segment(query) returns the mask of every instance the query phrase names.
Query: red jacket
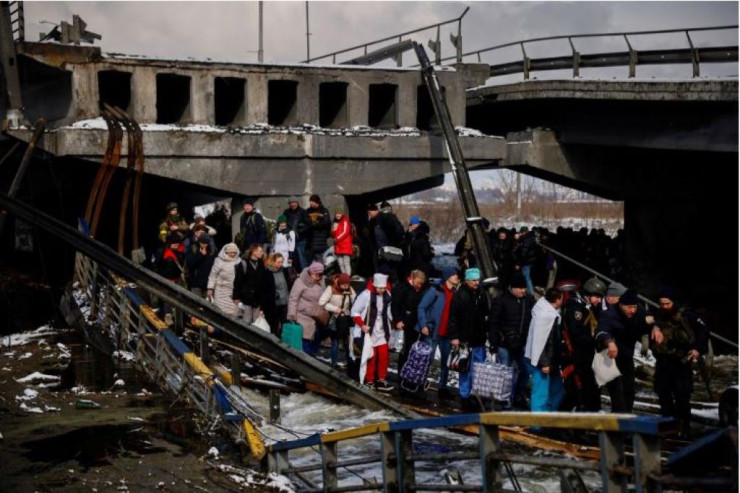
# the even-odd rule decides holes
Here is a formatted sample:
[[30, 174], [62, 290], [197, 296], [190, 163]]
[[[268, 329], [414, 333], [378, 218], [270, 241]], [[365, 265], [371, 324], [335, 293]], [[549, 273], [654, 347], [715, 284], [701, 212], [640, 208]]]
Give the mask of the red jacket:
[[347, 215], [344, 213], [338, 223], [335, 223], [336, 227], [332, 231], [332, 236], [334, 239], [334, 251], [335, 255], [353, 255], [352, 227]]

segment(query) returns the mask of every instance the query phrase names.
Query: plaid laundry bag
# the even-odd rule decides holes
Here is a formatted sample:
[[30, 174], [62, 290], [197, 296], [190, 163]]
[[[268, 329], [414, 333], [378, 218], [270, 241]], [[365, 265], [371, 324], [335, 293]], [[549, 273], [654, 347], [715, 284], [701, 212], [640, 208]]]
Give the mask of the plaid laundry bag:
[[428, 342], [419, 340], [411, 346], [409, 353], [408, 358], [401, 370], [400, 376], [402, 388], [411, 392], [415, 392], [423, 388], [426, 383], [427, 375], [430, 364], [432, 347]]
[[509, 401], [512, 395], [514, 376], [514, 368], [488, 359], [484, 362], [477, 362], [473, 363], [473, 369], [472, 392], [480, 397], [492, 398], [498, 401]]

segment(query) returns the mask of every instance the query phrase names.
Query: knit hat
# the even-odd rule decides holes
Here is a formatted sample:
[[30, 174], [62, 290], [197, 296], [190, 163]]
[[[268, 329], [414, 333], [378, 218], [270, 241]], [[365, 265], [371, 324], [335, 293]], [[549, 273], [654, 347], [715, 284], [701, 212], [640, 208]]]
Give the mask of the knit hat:
[[470, 268], [465, 271], [465, 281], [471, 281], [480, 280], [481, 276], [481, 274], [480, 269], [476, 268]]
[[340, 214], [342, 214], [342, 216], [345, 212], [344, 207], [340, 205], [340, 206], [335, 207], [334, 213], [335, 215]]
[[199, 243], [202, 244], [210, 244], [210, 236], [207, 234], [203, 234], [198, 240]]
[[530, 231], [528, 230], [530, 229], [526, 226], [522, 226], [519, 231], [521, 233]]
[[442, 271], [442, 277], [445, 282], [447, 280], [454, 275], [458, 274], [458, 270], [454, 267], [445, 267]]
[[373, 277], [373, 286], [376, 287], [385, 287], [387, 286], [387, 282], [388, 276], [384, 274], [379, 273], [375, 273]]
[[281, 215], [277, 218], [277, 222], [278, 224], [283, 223], [287, 223], [287, 219], [285, 215]]
[[510, 282], [510, 287], [515, 288], [527, 288], [527, 283], [524, 274], [520, 272], [517, 272], [512, 275]]
[[245, 205], [251, 205], [253, 206], [255, 201], [254, 199], [250, 197], [247, 197], [243, 199], [242, 203], [243, 207]]
[[299, 203], [299, 202], [298, 198], [294, 196], [290, 196], [288, 199], [288, 204], [292, 203], [293, 202]]
[[313, 274], [322, 273], [324, 272], [324, 265], [318, 261], [314, 261], [309, 265], [308, 269], [309, 273]]
[[392, 212], [392, 207], [390, 203], [386, 201], [383, 201], [380, 205], [380, 210], [384, 212]]
[[337, 280], [337, 285], [343, 285], [350, 284], [351, 282], [351, 277], [346, 273], [342, 273], [338, 275]]
[[171, 202], [166, 205], [166, 212], [168, 212], [172, 210], [173, 209], [178, 208], [178, 204], [175, 202]]
[[658, 299], [662, 298], [666, 298], [676, 303], [680, 297], [678, 291], [674, 287], [670, 286], [663, 286], [659, 291], [657, 297]]
[[417, 215], [412, 215], [409, 221], [409, 224], [414, 225], [416, 225], [420, 223], [421, 222], [419, 216]]
[[314, 202], [315, 203], [320, 204], [322, 203], [320, 198], [319, 195], [315, 194], [312, 194], [309, 199], [310, 202]]
[[638, 295], [636, 291], [632, 289], [628, 289], [621, 295], [619, 300], [619, 304], [626, 305], [639, 305], [639, 300]]
[[367, 205], [366, 210], [369, 211], [378, 211], [379, 209], [377, 205], [373, 203], [371, 203]]
[[607, 289], [606, 294], [607, 297], [612, 296], [621, 297], [627, 289], [625, 286], [618, 282], [610, 283]]
[[170, 231], [167, 236], [167, 242], [172, 243], [180, 243], [183, 239], [183, 235], [178, 231]]

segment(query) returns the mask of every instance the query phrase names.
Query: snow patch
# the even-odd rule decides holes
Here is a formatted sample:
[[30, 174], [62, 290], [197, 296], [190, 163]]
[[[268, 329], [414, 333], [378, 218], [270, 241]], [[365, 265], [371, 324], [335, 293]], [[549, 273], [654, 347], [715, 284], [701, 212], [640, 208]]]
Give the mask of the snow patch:
[[25, 403], [21, 403], [20, 408], [25, 411], [31, 413], [38, 413], [40, 414], [44, 412], [41, 408], [37, 407], [27, 407]]
[[42, 381], [51, 382], [61, 382], [61, 377], [53, 375], [49, 375], [38, 372], [35, 372], [19, 379], [14, 379], [19, 383], [29, 383]]
[[26, 388], [23, 395], [21, 396], [15, 396], [15, 399], [21, 401], [25, 401], [32, 400], [38, 397], [39, 392], [36, 390], [28, 388]]
[[[9, 347], [28, 344], [28, 343], [43, 337], [56, 334], [57, 330], [47, 325], [31, 331], [13, 334], [0, 338], [0, 343]], [[8, 353], [4, 354], [8, 356]]]

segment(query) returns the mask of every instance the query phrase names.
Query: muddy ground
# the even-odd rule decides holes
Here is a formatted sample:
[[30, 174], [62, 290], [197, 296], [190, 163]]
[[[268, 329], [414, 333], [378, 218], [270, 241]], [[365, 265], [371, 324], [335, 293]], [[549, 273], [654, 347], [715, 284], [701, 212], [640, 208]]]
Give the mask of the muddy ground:
[[[178, 491], [222, 492], [231, 491], [280, 491], [284, 478], [266, 478], [242, 460], [243, 452], [228, 436], [223, 436], [200, 418], [200, 414], [173, 396], [160, 394], [156, 386], [142, 380], [133, 368], [124, 363], [114, 366], [110, 359], [101, 358], [75, 334], [63, 330], [40, 334], [24, 344], [8, 347], [8, 336], [0, 340], [0, 491], [16, 492], [51, 491]], [[37, 372], [54, 378], [40, 377], [24, 382], [17, 381]], [[89, 400], [101, 407], [89, 409]]]

